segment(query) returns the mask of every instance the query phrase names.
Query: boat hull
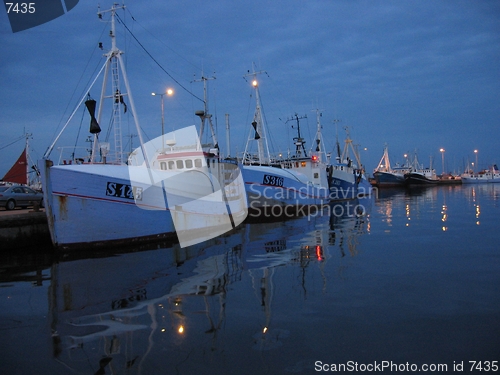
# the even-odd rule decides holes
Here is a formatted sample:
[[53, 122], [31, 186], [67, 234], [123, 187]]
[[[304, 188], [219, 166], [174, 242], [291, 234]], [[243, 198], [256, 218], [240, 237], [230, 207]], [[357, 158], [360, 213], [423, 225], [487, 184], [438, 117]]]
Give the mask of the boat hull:
[[491, 174], [488, 176], [462, 176], [461, 179], [462, 183], [467, 184], [491, 183], [500, 183], [500, 175], [491, 176]]
[[377, 186], [382, 187], [380, 186], [392, 187], [403, 186], [405, 182], [404, 175], [395, 174], [395, 173], [376, 171], [378, 172], [374, 172], [374, 176], [376, 183]]
[[418, 173], [409, 173], [405, 175], [405, 184], [408, 185], [437, 185], [438, 183], [438, 179], [433, 179], [429, 178], [422, 174]]
[[[130, 180], [129, 166], [123, 165], [90, 165], [52, 166], [50, 160], [43, 160], [41, 165], [45, 204], [52, 241], [57, 248], [84, 248], [163, 239], [181, 240], [187, 245], [209, 239], [225, 232], [243, 221], [246, 216], [246, 198], [243, 203], [235, 199], [227, 205], [216, 200], [206, 199], [196, 199], [195, 193], [197, 184], [203, 184], [203, 177], [187, 175], [182, 184], [177, 179], [164, 180], [156, 184], [148, 184], [143, 181]], [[186, 194], [172, 194], [173, 189], [180, 187]]]
[[363, 175], [359, 181], [358, 183], [357, 190], [357, 197], [370, 196], [373, 188], [371, 184], [367, 178]]
[[249, 218], [278, 217], [286, 216], [291, 217], [302, 214], [306, 215], [310, 209], [305, 210], [304, 208], [320, 207], [326, 204], [328, 200], [328, 189], [323, 187], [313, 185], [307, 181], [306, 177], [296, 172], [290, 170], [266, 166], [242, 166], [242, 172], [247, 196], [249, 212], [248, 214]]
[[357, 175], [354, 170], [344, 166], [333, 166], [333, 171], [330, 180], [330, 200], [334, 201], [339, 200], [354, 199], [360, 196], [370, 195], [372, 187], [368, 180], [359, 171]]

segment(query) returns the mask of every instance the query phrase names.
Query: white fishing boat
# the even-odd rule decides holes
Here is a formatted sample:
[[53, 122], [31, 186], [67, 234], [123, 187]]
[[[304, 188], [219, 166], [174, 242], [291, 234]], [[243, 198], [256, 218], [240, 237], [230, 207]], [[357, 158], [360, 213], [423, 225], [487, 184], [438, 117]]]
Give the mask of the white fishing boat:
[[342, 153], [340, 153], [340, 147], [337, 139], [337, 156], [334, 163], [330, 167], [331, 172], [329, 181], [330, 191], [330, 196], [332, 200], [354, 199], [361, 196], [370, 195], [372, 190], [371, 185], [366, 176], [364, 167], [361, 163], [359, 153], [352, 141], [349, 134], [348, 128], [346, 126], [346, 137]]
[[[306, 215], [327, 203], [328, 199], [328, 192], [326, 174], [326, 165], [323, 169], [322, 164], [317, 156], [307, 156], [304, 152], [288, 158], [276, 157], [271, 157], [267, 140], [267, 132], [262, 113], [257, 75], [261, 73], [254, 70], [246, 76], [252, 77], [252, 84], [255, 93], [256, 107], [250, 131], [242, 161], [242, 172], [245, 183], [249, 208], [249, 217], [291, 217], [297, 215]], [[257, 149], [252, 153], [254, 145]]]
[[483, 183], [500, 183], [500, 172], [496, 164], [494, 164], [489, 168], [476, 173], [470, 169], [469, 169], [461, 175], [461, 179], [462, 183], [468, 184]]
[[390, 162], [387, 144], [384, 148], [383, 155], [379, 163], [375, 169], [373, 173], [376, 183], [377, 187], [390, 187], [403, 186], [405, 182], [405, 178], [404, 175], [410, 171], [410, 168], [404, 165], [403, 166], [397, 165], [393, 167]]
[[[246, 200], [240, 169], [236, 163], [221, 161], [217, 148], [209, 149], [202, 148], [195, 126], [188, 127], [166, 134], [144, 143], [133, 99], [122, 58], [122, 51], [117, 48], [115, 34], [115, 18], [117, 10], [125, 7], [114, 4], [110, 10], [100, 12], [99, 17], [110, 14], [112, 48], [106, 55], [106, 61], [98, 74], [104, 73], [98, 112], [95, 117], [96, 102], [84, 95], [77, 108], [84, 102], [91, 116], [90, 134], [93, 134], [92, 151], [88, 157], [73, 157], [57, 165], [50, 159], [50, 155], [62, 133], [68, 126], [77, 109], [72, 114], [60, 133], [45, 154], [40, 164], [47, 217], [52, 240], [55, 246], [65, 248], [94, 246], [127, 243], [164, 238], [177, 238], [183, 247], [212, 238], [231, 229], [243, 221], [247, 214]], [[141, 145], [127, 158], [123, 156], [120, 126], [122, 106], [130, 109]], [[102, 142], [99, 138], [101, 120], [106, 98], [112, 102], [112, 121], [114, 132], [114, 143]], [[198, 113], [203, 124], [209, 117], [205, 110]], [[98, 78], [97, 76], [85, 92], [90, 93]], [[112, 78], [109, 88], [107, 77]]]

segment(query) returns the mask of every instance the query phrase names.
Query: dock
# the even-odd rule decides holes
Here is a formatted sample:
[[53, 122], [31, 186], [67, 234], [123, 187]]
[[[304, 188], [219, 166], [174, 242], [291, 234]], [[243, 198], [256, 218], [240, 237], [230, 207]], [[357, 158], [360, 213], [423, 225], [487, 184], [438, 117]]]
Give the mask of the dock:
[[50, 235], [46, 215], [43, 210], [36, 211], [28, 209], [17, 209], [12, 211], [0, 210], [0, 241], [2, 250], [15, 249], [33, 246], [42, 246], [51, 245]]

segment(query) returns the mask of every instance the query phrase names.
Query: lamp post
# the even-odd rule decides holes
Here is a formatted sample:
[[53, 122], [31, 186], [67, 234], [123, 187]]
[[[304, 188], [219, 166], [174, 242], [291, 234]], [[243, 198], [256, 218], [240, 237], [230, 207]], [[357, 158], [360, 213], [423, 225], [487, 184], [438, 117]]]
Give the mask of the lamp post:
[[162, 152], [164, 148], [164, 138], [163, 140], [164, 132], [164, 97], [165, 95], [172, 96], [174, 92], [173, 89], [169, 88], [163, 93], [156, 93], [154, 92], [150, 95], [155, 96], [160, 96], [161, 98], [161, 125], [162, 145]]
[[442, 156], [442, 176], [444, 176], [444, 155], [445, 149], [441, 148], [439, 151], [441, 152]]
[[478, 150], [476, 149], [474, 150], [475, 156], [475, 163], [474, 173], [476, 173], [476, 170], [475, 169], [478, 168]]

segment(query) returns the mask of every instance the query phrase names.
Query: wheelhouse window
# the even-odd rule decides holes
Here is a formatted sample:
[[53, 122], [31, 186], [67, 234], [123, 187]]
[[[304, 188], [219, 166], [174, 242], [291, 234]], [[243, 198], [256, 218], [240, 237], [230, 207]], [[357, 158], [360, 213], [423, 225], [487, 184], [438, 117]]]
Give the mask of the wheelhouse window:
[[173, 161], [168, 161], [168, 169], [171, 170], [175, 169], [175, 162]]
[[184, 168], [184, 164], [183, 160], [178, 160], [177, 159], [176, 164], [177, 169], [182, 169]]
[[202, 163], [201, 159], [195, 159], [194, 164], [195, 162], [195, 166], [196, 168], [200, 168], [202, 167]]
[[185, 164], [186, 168], [190, 169], [193, 168], [193, 161], [191, 159], [187, 159], [186, 161], [185, 159]]

